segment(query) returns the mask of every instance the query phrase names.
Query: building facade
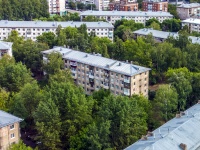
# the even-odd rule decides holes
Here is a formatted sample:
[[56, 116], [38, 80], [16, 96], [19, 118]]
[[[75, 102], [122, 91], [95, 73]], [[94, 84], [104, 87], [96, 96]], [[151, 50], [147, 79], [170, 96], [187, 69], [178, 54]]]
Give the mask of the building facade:
[[0, 41], [0, 60], [1, 58], [2, 57], [6, 54], [12, 57], [12, 44], [14, 43], [8, 42]]
[[65, 11], [65, 9], [66, 1], [64, 0], [46, 0], [48, 1], [49, 11], [50, 14], [59, 14], [64, 11]]
[[20, 139], [20, 123], [22, 120], [22, 119], [5, 112], [1, 110], [0, 111], [0, 150], [7, 150], [8, 148], [11, 144], [18, 143]]
[[168, 10], [168, 2], [166, 1], [162, 1], [158, 0], [160, 1], [154, 0], [144, 0], [142, 3], [142, 10], [145, 11], [160, 11], [167, 12]]
[[182, 22], [182, 26], [183, 28], [186, 24], [187, 25], [190, 32], [191, 32], [195, 31], [200, 33], [200, 19], [188, 18], [190, 19], [183, 20]]
[[200, 13], [200, 4], [198, 3], [192, 3], [190, 4], [182, 4], [178, 6], [177, 7], [177, 12], [181, 20], [182, 18], [182, 20], [192, 17], [199, 17]]
[[55, 47], [49, 50], [43, 51], [43, 58], [44, 62], [47, 62], [47, 55], [53, 52], [58, 52], [62, 54], [65, 66], [65, 69], [71, 70], [71, 74], [73, 79], [76, 84], [84, 88], [86, 94], [90, 95], [94, 91], [96, 91], [102, 88], [110, 90], [113, 94], [118, 95], [125, 95], [130, 96], [134, 94], [141, 94], [148, 97], [149, 77], [149, 68], [139, 66], [126, 62], [122, 62], [115, 60], [110, 59], [103, 57], [99, 54], [90, 54], [65, 48], [59, 47]]
[[171, 19], [174, 17], [168, 12], [153, 12], [135, 11], [136, 12], [130, 11], [86, 11], [80, 14], [81, 20], [86, 17], [89, 16], [94, 16], [101, 19], [105, 19], [108, 22], [113, 24], [118, 20], [125, 19], [129, 20], [133, 20], [137, 23], [141, 23], [145, 24], [147, 20], [154, 18], [158, 20], [158, 21], [162, 23], [162, 22], [167, 19]]
[[111, 1], [107, 0], [94, 0], [94, 4], [96, 5], [96, 9], [100, 11], [107, 10], [109, 9], [109, 2]]
[[20, 37], [21, 36], [25, 38], [23, 39], [31, 39], [34, 41], [36, 41], [37, 36], [39, 36], [43, 34], [41, 33], [47, 32], [51, 32], [56, 33], [56, 30], [59, 25], [63, 27], [61, 28], [70, 27], [79, 27], [83, 24], [86, 24], [88, 33], [89, 35], [92, 31], [93, 32], [99, 37], [106, 37], [110, 39], [112, 42], [113, 38], [113, 30], [114, 28], [112, 24], [105, 22], [75, 22], [71, 21], [65, 22], [54, 22], [34, 21], [13, 21], [1, 20], [0, 23], [0, 40], [2, 40], [7, 39], [10, 34], [12, 30], [14, 30], [18, 31]]
[[109, 5], [109, 10], [112, 11], [114, 10], [119, 11], [138, 11], [138, 5], [137, 0], [121, 0], [118, 2], [111, 2]]

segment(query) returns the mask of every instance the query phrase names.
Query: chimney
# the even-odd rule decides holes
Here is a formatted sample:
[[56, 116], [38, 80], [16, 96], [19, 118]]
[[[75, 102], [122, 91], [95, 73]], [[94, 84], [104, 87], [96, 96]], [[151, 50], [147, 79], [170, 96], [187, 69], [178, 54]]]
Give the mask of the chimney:
[[119, 62], [119, 66], [121, 66], [121, 62]]
[[181, 111], [180, 114], [181, 116], [185, 115], [185, 112]]
[[154, 135], [153, 132], [148, 131], [147, 136], [149, 137]]
[[178, 146], [183, 150], [187, 150], [187, 145], [182, 143]]
[[128, 63], [128, 60], [126, 60], [126, 63]]
[[141, 140], [147, 140], [147, 136], [142, 135]]
[[180, 118], [182, 116], [180, 114], [176, 114], [176, 118]]
[[198, 100], [198, 104], [200, 104], [200, 100]]

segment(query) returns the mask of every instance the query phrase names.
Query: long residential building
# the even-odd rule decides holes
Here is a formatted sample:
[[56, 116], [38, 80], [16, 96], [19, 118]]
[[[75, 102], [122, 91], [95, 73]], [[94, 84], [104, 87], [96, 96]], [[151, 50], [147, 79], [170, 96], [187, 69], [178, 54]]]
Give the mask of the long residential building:
[[65, 11], [65, 4], [66, 4], [65, 0], [47, 0], [49, 8], [49, 13], [52, 14], [59, 14], [64, 11]]
[[0, 59], [6, 54], [12, 57], [12, 44], [14, 43], [8, 42], [0, 41]]
[[186, 24], [188, 27], [190, 32], [197, 31], [195, 32], [200, 32], [200, 19], [188, 18], [190, 19], [183, 20], [182, 22], [182, 26], [183, 28]]
[[59, 47], [55, 47], [49, 50], [43, 51], [43, 58], [44, 62], [48, 62], [48, 54], [53, 52], [57, 52], [61, 53], [65, 64], [65, 69], [71, 69], [71, 74], [73, 79], [76, 84], [82, 86], [86, 94], [90, 95], [93, 91], [97, 91], [101, 88], [108, 89], [114, 94], [119, 95], [125, 95], [130, 96], [134, 94], [141, 94], [148, 97], [149, 77], [149, 68], [142, 67], [137, 65], [133, 65], [132, 63], [124, 62], [119, 61], [103, 57], [99, 54], [89, 54], [84, 52], [76, 51], [71, 49]]
[[[164, 42], [168, 37], [172, 37], [176, 39], [177, 38], [179, 37], [179, 34], [175, 32], [170, 32], [155, 30], [148, 28], [143, 28], [145, 29], [140, 29], [133, 32], [134, 34], [134, 36], [135, 38], [143, 36], [141, 37], [145, 37], [151, 34], [154, 37], [155, 41], [160, 42]], [[198, 37], [192, 36], [187, 37], [189, 38], [190, 41], [191, 39], [191, 43], [196, 44], [200, 44], [200, 38]]]
[[142, 5], [142, 10], [145, 11], [162, 11], [167, 12], [168, 10], [168, 1], [166, 0], [143, 0]]
[[177, 7], [177, 12], [181, 20], [182, 18], [182, 20], [185, 19], [192, 17], [198, 17], [200, 14], [200, 4], [198, 3], [183, 4], [185, 3], [182, 4], [178, 6]]
[[152, 12], [136, 11], [86, 11], [80, 14], [81, 18], [81, 20], [86, 17], [89, 16], [94, 16], [101, 19], [105, 19], [108, 22], [113, 24], [118, 20], [125, 19], [129, 20], [133, 20], [137, 23], [141, 23], [145, 24], [147, 20], [154, 18], [158, 20], [158, 21], [162, 23], [162, 22], [167, 19], [171, 19], [174, 17], [168, 12], [164, 12], [160, 11], [156, 12]]
[[36, 37], [41, 35], [42, 33], [47, 32], [51, 32], [56, 33], [56, 30], [59, 25], [63, 26], [62, 27], [62, 28], [69, 27], [79, 27], [83, 24], [86, 24], [88, 33], [89, 35], [92, 31], [93, 32], [99, 37], [106, 37], [110, 39], [112, 42], [113, 38], [113, 30], [114, 28], [112, 24], [105, 22], [75, 22], [71, 21], [63, 22], [57, 22], [37, 21], [13, 21], [1, 20], [0, 23], [0, 40], [2, 40], [7, 39], [10, 34], [12, 30], [14, 30], [18, 31], [19, 35], [23, 37], [25, 38], [23, 39], [32, 39], [34, 42], [36, 39]]
[[8, 113], [1, 110], [0, 111], [0, 150], [8, 150], [8, 149], [11, 144], [18, 143], [20, 139], [20, 122], [23, 121], [22, 119], [12, 115]]
[[148, 132], [147, 135], [142, 136], [142, 138], [133, 144], [126, 148], [124, 149], [127, 150], [200, 150], [200, 129], [199, 131], [200, 125], [200, 100], [197, 104], [186, 110], [178, 114], [176, 114], [176, 117], [172, 119], [153, 131], [154, 132]]

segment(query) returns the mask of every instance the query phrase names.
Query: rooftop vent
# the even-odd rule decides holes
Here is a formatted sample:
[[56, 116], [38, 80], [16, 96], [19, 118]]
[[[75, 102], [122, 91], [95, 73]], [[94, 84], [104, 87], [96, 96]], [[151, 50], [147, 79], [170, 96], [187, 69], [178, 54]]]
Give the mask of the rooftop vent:
[[147, 136], [149, 137], [154, 135], [153, 132], [148, 131]]
[[85, 57], [88, 57], [88, 54], [86, 54]]
[[110, 66], [111, 65], [107, 64], [106, 67], [109, 68]]
[[121, 62], [119, 62], [119, 66], [121, 66]]
[[62, 51], [62, 48], [60, 48], [60, 51]]
[[180, 114], [181, 116], [185, 115], [185, 112], [181, 111]]
[[126, 60], [126, 63], [128, 63], [128, 60]]

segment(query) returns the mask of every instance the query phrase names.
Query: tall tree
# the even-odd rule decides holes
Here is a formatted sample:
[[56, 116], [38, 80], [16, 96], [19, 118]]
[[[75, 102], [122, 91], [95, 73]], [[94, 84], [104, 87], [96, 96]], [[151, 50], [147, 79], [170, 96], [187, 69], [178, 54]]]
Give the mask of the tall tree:
[[37, 138], [41, 143], [41, 148], [44, 149], [55, 150], [59, 148], [60, 142], [61, 123], [60, 115], [59, 112], [58, 107], [57, 107], [52, 99], [47, 99], [44, 101], [40, 101], [40, 102], [34, 115], [34, 119], [36, 123], [36, 128], [39, 134]]

